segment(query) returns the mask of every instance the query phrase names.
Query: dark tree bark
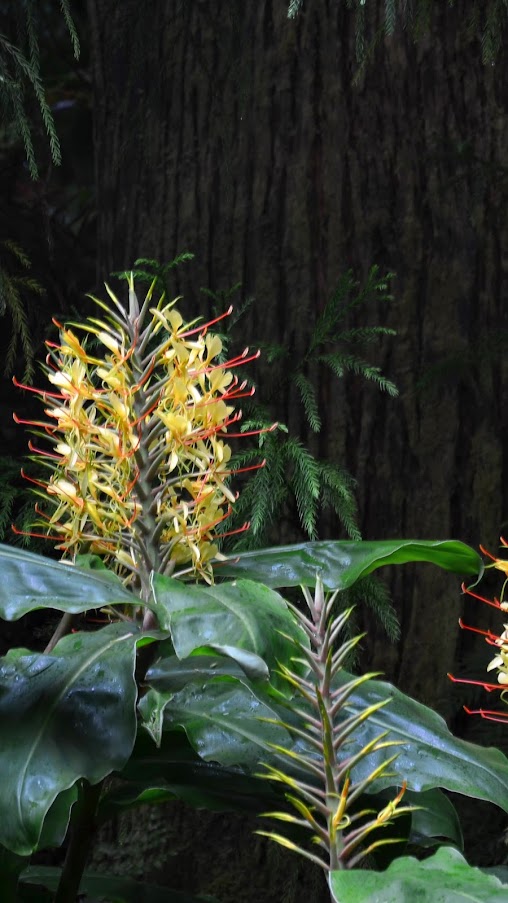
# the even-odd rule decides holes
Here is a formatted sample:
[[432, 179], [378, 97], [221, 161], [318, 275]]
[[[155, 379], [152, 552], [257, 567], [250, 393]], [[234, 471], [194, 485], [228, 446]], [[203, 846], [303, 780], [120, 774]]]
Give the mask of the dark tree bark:
[[[506, 327], [506, 205], [507, 169], [506, 66], [482, 67], [476, 43], [458, 44], [462, 9], [442, 10], [433, 33], [416, 45], [402, 32], [378, 47], [356, 85], [353, 19], [338, 0], [308, 0], [302, 15], [289, 23], [284, 0], [151, 3], [149, 17], [142, 3], [90, 0], [96, 105], [95, 130], [99, 212], [99, 267], [101, 278], [142, 255], [167, 260], [183, 249], [195, 250], [197, 260], [184, 284], [190, 305], [198, 305], [196, 287], [224, 288], [241, 279], [244, 294], [257, 297], [248, 324], [249, 337], [304, 344], [305, 325], [313, 320], [347, 267], [362, 275], [373, 262], [396, 271], [396, 302], [389, 318], [400, 334], [384, 345], [382, 364], [402, 389], [399, 401], [387, 400], [357, 379], [341, 385], [323, 382], [319, 390], [329, 409], [319, 451], [346, 465], [356, 479], [364, 537], [450, 537], [494, 544], [506, 511], [503, 446], [505, 416], [501, 401], [507, 377], [500, 332]], [[402, 618], [404, 640], [397, 651], [374, 639], [375, 664], [398, 678], [402, 686], [427, 701], [443, 705], [449, 693], [445, 673], [452, 663], [458, 639], [456, 624], [461, 605], [457, 582], [430, 568], [406, 569], [393, 577], [394, 597]], [[303, 426], [300, 412], [286, 409], [279, 413], [296, 428]]]
[[[495, 549], [507, 512], [505, 395], [508, 375], [503, 339], [506, 334], [508, 137], [506, 64], [502, 57], [494, 68], [482, 66], [477, 42], [458, 38], [468, 3], [442, 4], [431, 33], [415, 45], [403, 30], [379, 45], [356, 83], [353, 19], [339, 0], [306, 0], [304, 14], [288, 22], [286, 0], [228, 0], [171, 2], [152, 0], [150, 11], [134, 0], [89, 0], [94, 66], [100, 276], [131, 264], [137, 255], [167, 260], [186, 248], [197, 253], [196, 265], [177, 278], [194, 313], [200, 306], [197, 287], [224, 288], [241, 279], [243, 294], [257, 297], [246, 326], [248, 337], [305, 346], [305, 334], [347, 267], [360, 276], [374, 263], [396, 272], [395, 303], [386, 321], [398, 330], [398, 338], [383, 343], [379, 362], [400, 387], [400, 399], [387, 399], [360, 380], [321, 381], [320, 394], [328, 409], [318, 451], [345, 466], [357, 480], [363, 537], [459, 538], [476, 545], [481, 541]], [[450, 715], [452, 694], [446, 676], [461, 649], [457, 620], [463, 607], [457, 580], [425, 565], [389, 575], [402, 626], [399, 648], [390, 648], [378, 629], [370, 639], [369, 664], [386, 672], [403, 689]], [[280, 417], [305, 438], [304, 418], [291, 399], [281, 399]], [[328, 523], [329, 535], [337, 535], [338, 524]]]

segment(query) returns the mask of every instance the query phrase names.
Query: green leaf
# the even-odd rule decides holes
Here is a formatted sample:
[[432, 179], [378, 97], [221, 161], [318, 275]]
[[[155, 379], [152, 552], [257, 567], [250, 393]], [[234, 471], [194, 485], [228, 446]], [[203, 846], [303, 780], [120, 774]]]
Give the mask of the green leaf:
[[[305, 643], [305, 636], [281, 596], [262, 584], [244, 580], [209, 587], [195, 586], [157, 574], [153, 577], [153, 589], [159, 623], [170, 630], [176, 655], [180, 658], [187, 658], [194, 651], [204, 646], [221, 651], [230, 646], [251, 653], [266, 662], [271, 672], [281, 663], [288, 664], [294, 652], [294, 646], [282, 633], [293, 637]], [[274, 685], [287, 692], [287, 684], [274, 673], [272, 679]], [[230, 649], [228, 655], [235, 657]], [[246, 658], [243, 664], [247, 667]]]
[[[348, 753], [352, 755], [381, 732], [389, 731], [388, 739], [400, 742], [397, 758], [390, 767], [390, 774], [376, 781], [373, 791], [395, 784], [401, 785], [406, 779], [408, 788], [420, 792], [437, 787], [494, 803], [508, 813], [508, 758], [497, 748], [484, 748], [454, 737], [441, 716], [420, 703], [403, 694], [390, 684], [375, 680], [369, 680], [356, 689], [348, 699], [343, 711], [345, 717], [356, 714], [381, 700], [389, 699], [390, 703], [370, 716], [349, 740]], [[382, 761], [386, 753], [382, 751], [370, 755], [354, 769], [354, 780], [362, 780]], [[353, 679], [345, 672], [341, 672], [334, 678], [333, 686], [338, 687]]]
[[[290, 736], [284, 728], [260, 719], [277, 719], [277, 715], [268, 698], [235, 680], [226, 678], [215, 678], [204, 685], [202, 681], [186, 685], [181, 691], [173, 695], [164, 710], [164, 730], [184, 729], [191, 744], [202, 759], [221, 763], [226, 766], [240, 766], [252, 769], [258, 766], [261, 759], [266, 758], [272, 744], [287, 746], [291, 744]], [[146, 695], [139, 704], [142, 715], [149, 703], [145, 703]]]
[[[461, 850], [463, 849], [463, 836], [459, 818], [454, 806], [446, 795], [439, 788], [420, 793], [407, 790], [404, 796], [404, 805], [413, 805], [419, 808], [413, 812], [411, 831], [409, 842], [421, 846], [429, 847], [440, 843], [444, 840], [452, 843]], [[390, 791], [390, 798], [393, 798], [393, 791]]]
[[224, 676], [233, 677], [241, 681], [247, 678], [253, 680], [266, 679], [267, 675], [266, 665], [256, 656], [239, 649], [231, 649], [233, 654], [230, 658], [214, 655], [195, 655], [181, 660], [174, 656], [170, 656], [160, 659], [148, 670], [144, 682], [159, 691], [176, 692], [192, 681], [200, 681], [205, 682], [215, 677]]
[[[61, 640], [50, 655], [8, 653], [0, 662], [0, 774], [0, 843], [17, 853], [27, 855], [37, 848], [45, 819], [59, 794], [64, 794], [55, 806], [61, 806], [60, 819], [66, 826], [73, 795], [68, 792], [81, 777], [94, 785], [114, 770], [122, 768], [131, 752], [136, 734], [136, 684], [134, 678], [136, 640], [141, 635], [125, 624], [112, 624], [96, 632], [68, 635]], [[53, 824], [50, 832], [54, 837], [56, 829]]]
[[314, 586], [318, 573], [326, 589], [347, 589], [360, 578], [383, 566], [413, 562], [430, 562], [446, 570], [465, 575], [482, 575], [483, 565], [481, 558], [473, 549], [458, 541], [383, 540], [379, 541], [317, 541], [240, 553], [233, 559], [220, 563], [219, 574], [227, 578], [240, 577], [255, 579], [273, 588], [301, 585]]
[[283, 807], [285, 803], [283, 795], [274, 785], [265, 780], [245, 773], [237, 768], [227, 767], [201, 759], [190, 744], [184, 731], [164, 731], [160, 748], [155, 748], [148, 734], [139, 734], [131, 757], [118, 777], [119, 781], [112, 785], [100, 801], [98, 813], [99, 820], [106, 820], [123, 810], [132, 808], [148, 801], [156, 802], [166, 799], [179, 799], [192, 806], [217, 811], [238, 811], [259, 814], [260, 811]]
[[[150, 883], [140, 882], [130, 878], [112, 876], [89, 872], [85, 872], [80, 884], [80, 893], [91, 899], [108, 903], [218, 903], [215, 897], [207, 896], [197, 896], [180, 891], [176, 891]], [[23, 883], [41, 885], [55, 892], [57, 888], [61, 872], [59, 868], [44, 866], [34, 866], [26, 869], [22, 876]]]
[[497, 878], [483, 873], [480, 869], [471, 867], [457, 850], [445, 846], [423, 862], [411, 857], [403, 857], [393, 862], [385, 872], [374, 872], [366, 869], [336, 871], [331, 873], [329, 880], [332, 899], [339, 903], [398, 903], [444, 903], [507, 903], [507, 886], [502, 884]]
[[18, 899], [17, 890], [19, 876], [28, 863], [29, 860], [25, 857], [17, 855], [4, 847], [0, 846], [0, 880], [3, 897], [7, 901], [15, 901]]
[[0, 545], [0, 569], [2, 576], [0, 583], [0, 617], [8, 621], [15, 620], [36, 609], [49, 608], [72, 613], [78, 613], [112, 604], [128, 604], [139, 605], [139, 598], [127, 590], [117, 578], [112, 577], [110, 572], [106, 578], [100, 571], [80, 568], [53, 560], [15, 547]]

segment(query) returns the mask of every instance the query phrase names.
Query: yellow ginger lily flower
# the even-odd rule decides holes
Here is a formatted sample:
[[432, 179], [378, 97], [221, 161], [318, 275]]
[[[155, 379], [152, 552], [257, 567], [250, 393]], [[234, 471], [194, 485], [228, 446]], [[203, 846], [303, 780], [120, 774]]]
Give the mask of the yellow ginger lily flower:
[[[60, 344], [49, 343], [46, 371], [55, 392], [35, 390], [42, 398], [48, 421], [40, 424], [54, 447], [51, 452], [42, 452], [52, 471], [47, 483], [38, 483], [53, 506], [51, 515], [40, 512], [40, 522], [68, 558], [87, 548], [104, 555], [128, 581], [134, 579], [146, 590], [151, 570], [171, 574], [177, 565], [212, 581], [211, 560], [217, 555], [216, 528], [228, 515], [236, 498], [227, 485], [231, 447], [224, 441], [228, 426], [238, 421], [242, 412], [234, 413], [234, 401], [251, 393], [227, 368], [253, 360], [247, 351], [227, 364], [218, 361], [223, 346], [219, 337], [208, 332], [209, 325], [185, 324], [180, 313], [162, 298], [151, 307], [154, 284], [140, 309], [131, 279], [128, 312], [108, 288], [113, 308], [94, 298], [103, 312], [103, 319], [90, 318], [84, 324], [72, 324], [86, 335], [81, 341], [71, 329], [60, 327]], [[95, 354], [88, 351], [91, 338]]]

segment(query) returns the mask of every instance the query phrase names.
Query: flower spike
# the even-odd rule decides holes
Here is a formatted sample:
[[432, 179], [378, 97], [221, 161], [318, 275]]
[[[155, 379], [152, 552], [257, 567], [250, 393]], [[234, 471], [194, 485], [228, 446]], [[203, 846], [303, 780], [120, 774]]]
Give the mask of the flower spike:
[[236, 497], [229, 488], [231, 448], [226, 442], [228, 427], [238, 422], [242, 412], [234, 411], [233, 402], [253, 392], [227, 368], [242, 365], [258, 357], [247, 350], [227, 363], [219, 363], [223, 342], [209, 329], [231, 313], [232, 308], [207, 323], [185, 323], [174, 302], [166, 303], [163, 297], [154, 305], [152, 285], [143, 303], [139, 305], [131, 278], [127, 310], [106, 285], [112, 308], [96, 298], [102, 316], [71, 325], [80, 330], [80, 337], [70, 328], [55, 321], [60, 333], [60, 342], [48, 342], [47, 376], [52, 391], [27, 387], [42, 399], [48, 420], [29, 423], [52, 442], [48, 452], [32, 444], [29, 449], [51, 469], [48, 481], [33, 481], [46, 494], [46, 509], [34, 525], [58, 541], [65, 557], [73, 559], [83, 548], [104, 556], [127, 582], [134, 581], [147, 592], [152, 569], [171, 574], [177, 566], [212, 582], [212, 561], [218, 553], [218, 527], [229, 514]]

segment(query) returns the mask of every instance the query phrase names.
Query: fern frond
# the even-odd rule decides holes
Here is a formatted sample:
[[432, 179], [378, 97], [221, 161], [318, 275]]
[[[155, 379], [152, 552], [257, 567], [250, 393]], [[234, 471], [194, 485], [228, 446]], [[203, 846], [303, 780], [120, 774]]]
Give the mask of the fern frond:
[[344, 318], [350, 306], [348, 300], [351, 292], [358, 287], [358, 283], [354, 280], [351, 271], [347, 271], [340, 279], [338, 285], [318, 318], [312, 333], [306, 358], [309, 359], [320, 346], [337, 338], [336, 332], [338, 325]]
[[[30, 383], [33, 377], [34, 367], [34, 351], [29, 324], [26, 304], [23, 297], [23, 293], [29, 292], [33, 294], [42, 295], [46, 292], [39, 282], [32, 276], [20, 275], [10, 272], [6, 265], [0, 264], [0, 315], [9, 314], [12, 321], [12, 335], [8, 344], [4, 361], [4, 372], [6, 376], [12, 372], [19, 344], [22, 348], [25, 364], [23, 379], [24, 383]], [[19, 244], [11, 240], [1, 241], [0, 246], [9, 251], [15, 259], [25, 270], [30, 268], [31, 264], [29, 258]]]
[[317, 539], [316, 525], [318, 510], [318, 503], [320, 491], [319, 470], [319, 463], [300, 440], [291, 437], [284, 443], [284, 451], [286, 459], [292, 466], [289, 477], [294, 493], [301, 525], [310, 539]]
[[303, 0], [290, 0], [288, 11], [288, 15], [287, 13], [289, 19], [296, 17], [300, 10], [303, 4]]
[[347, 592], [347, 605], [361, 606], [370, 608], [377, 621], [381, 624], [389, 641], [396, 643], [400, 638], [400, 622], [391, 597], [386, 585], [375, 575], [369, 575], [356, 582]]
[[[30, 173], [33, 178], [37, 178], [38, 172], [30, 123], [26, 110], [25, 100], [27, 88], [35, 97], [49, 142], [52, 161], [57, 166], [61, 161], [61, 150], [53, 116], [46, 98], [40, 71], [40, 59], [38, 35], [37, 31], [39, 11], [35, 0], [26, 0], [21, 9], [16, 9], [18, 25], [22, 20], [25, 26], [18, 35], [19, 45], [14, 43], [6, 34], [0, 34], [0, 99], [23, 143]], [[79, 58], [79, 40], [74, 22], [71, 15], [69, 0], [60, 0], [60, 6], [72, 41], [75, 58]]]
[[29, 257], [19, 243], [14, 241], [11, 239], [4, 239], [2, 243], [4, 247], [8, 250], [25, 269], [29, 269], [31, 266], [31, 262]]
[[309, 426], [315, 433], [319, 433], [321, 429], [322, 423], [319, 413], [319, 409], [316, 391], [310, 380], [302, 372], [298, 372], [293, 377], [293, 381], [299, 392]]
[[262, 469], [258, 470], [245, 486], [235, 506], [238, 510], [236, 515], [248, 516], [250, 520], [250, 529], [235, 548], [242, 549], [252, 548], [261, 545], [276, 517], [280, 515], [281, 509], [286, 502], [289, 494], [285, 478], [283, 456], [276, 452], [270, 452], [270, 443], [266, 443], [268, 447], [264, 451], [266, 463]]
[[258, 346], [264, 358], [269, 364], [274, 363], [288, 358], [290, 353], [288, 348], [280, 344], [263, 342], [259, 342]]
[[78, 60], [80, 55], [80, 43], [78, 33], [70, 11], [70, 0], [60, 0], [60, 6], [71, 40], [75, 59]]
[[339, 352], [335, 354], [330, 354], [320, 355], [318, 360], [328, 366], [337, 377], [342, 378], [346, 371], [352, 372], [375, 383], [381, 391], [385, 391], [390, 395], [394, 397], [398, 395], [398, 390], [394, 383], [383, 375], [379, 367], [371, 365], [367, 362], [351, 354], [344, 354]]
[[330, 507], [337, 515], [351, 540], [361, 540], [361, 535], [357, 523], [357, 505], [354, 493], [355, 482], [349, 474], [331, 463], [326, 461], [319, 461], [319, 475], [321, 490], [321, 500], [324, 507]]
[[385, 0], [385, 30], [387, 35], [392, 36], [395, 30], [396, 20], [396, 0]]
[[366, 344], [373, 343], [380, 336], [395, 336], [397, 331], [389, 327], [375, 326], [361, 327], [348, 329], [340, 333], [340, 341], [349, 344], [359, 343]]

